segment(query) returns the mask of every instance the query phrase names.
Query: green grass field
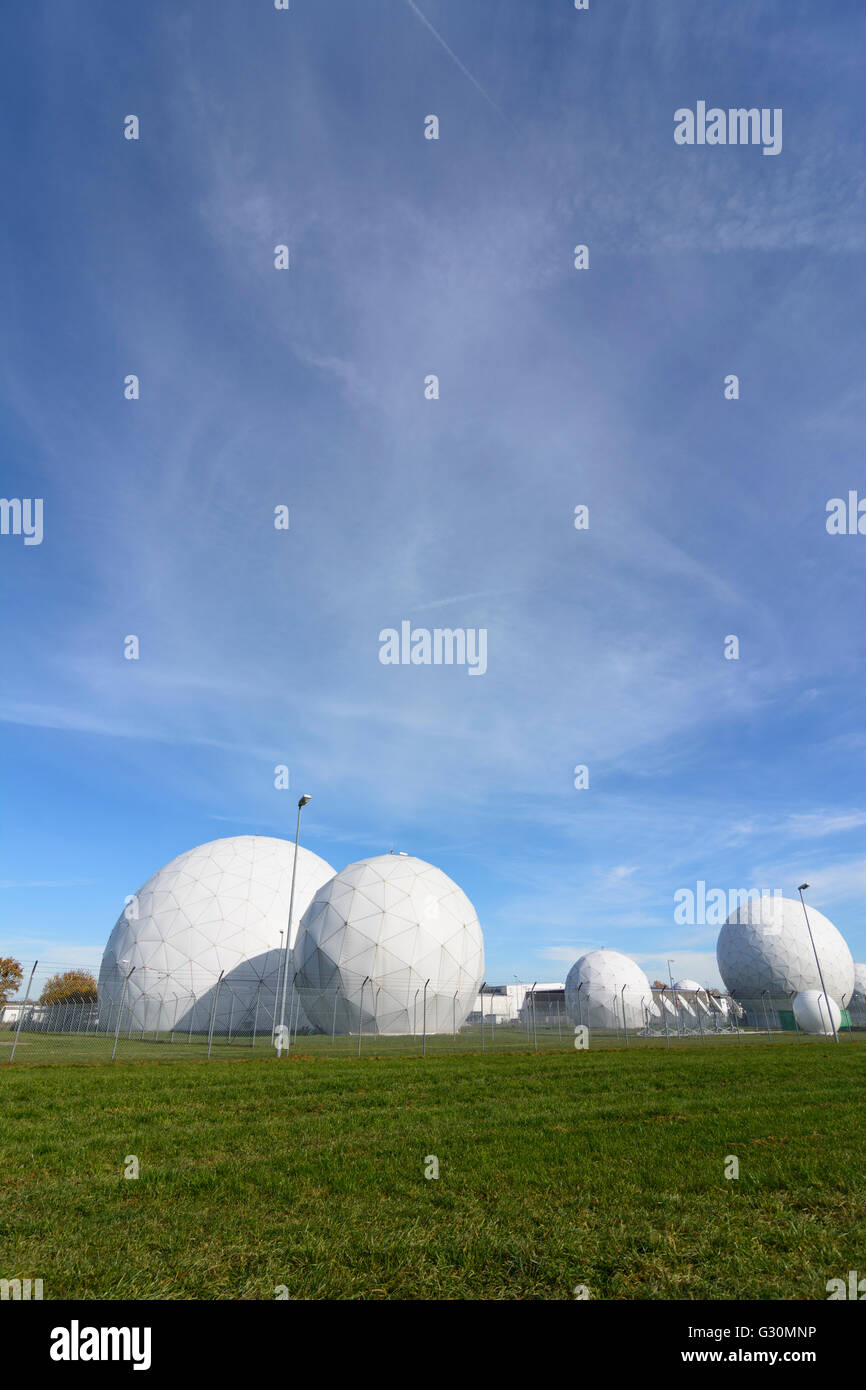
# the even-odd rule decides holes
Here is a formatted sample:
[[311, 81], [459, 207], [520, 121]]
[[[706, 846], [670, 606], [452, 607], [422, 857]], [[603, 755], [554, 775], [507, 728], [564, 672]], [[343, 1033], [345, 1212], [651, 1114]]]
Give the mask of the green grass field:
[[[272, 1299], [279, 1284], [300, 1298], [571, 1299], [578, 1284], [601, 1299], [824, 1299], [826, 1279], [866, 1268], [866, 1184], [863, 1173], [865, 1049], [826, 1042], [753, 1039], [750, 1046], [723, 1045], [445, 1055], [325, 1058], [301, 1049], [290, 1059], [132, 1064], [1, 1068], [0, 1277], [42, 1278], [47, 1298]], [[724, 1179], [726, 1155], [739, 1158], [740, 1179]], [[140, 1178], [123, 1178], [127, 1154], [140, 1160]], [[439, 1158], [439, 1179], [424, 1179], [426, 1156]]]

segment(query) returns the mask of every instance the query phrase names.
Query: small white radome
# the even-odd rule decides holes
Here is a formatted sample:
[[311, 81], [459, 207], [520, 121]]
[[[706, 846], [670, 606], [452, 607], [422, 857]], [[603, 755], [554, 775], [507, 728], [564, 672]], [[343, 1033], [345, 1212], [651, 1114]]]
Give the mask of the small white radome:
[[834, 999], [828, 997], [818, 990], [805, 990], [796, 996], [793, 1006], [795, 1019], [798, 1026], [804, 1033], [830, 1035], [840, 1027], [842, 1019], [841, 1009]]

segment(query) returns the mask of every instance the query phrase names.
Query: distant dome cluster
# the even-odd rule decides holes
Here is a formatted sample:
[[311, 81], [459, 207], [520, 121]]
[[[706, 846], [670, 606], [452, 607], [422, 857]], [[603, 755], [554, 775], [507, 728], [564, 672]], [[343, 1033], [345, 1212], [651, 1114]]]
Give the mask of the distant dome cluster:
[[[566, 1010], [572, 1022], [598, 1029], [659, 1031], [660, 1026], [700, 1031], [706, 1022], [724, 1019], [727, 1025], [741, 1017], [748, 1025], [798, 1028], [805, 1032], [832, 1034], [853, 1008], [858, 1017], [866, 1014], [866, 965], [855, 964], [845, 939], [829, 919], [814, 908], [807, 908], [814, 950], [801, 901], [776, 896], [754, 895], [732, 912], [720, 930], [717, 945], [717, 963], [730, 999], [719, 997], [692, 978], [679, 979], [667, 989], [653, 989], [642, 969], [632, 960], [616, 950], [595, 950], [582, 955], [570, 970], [565, 985]], [[821, 964], [823, 990], [816, 960], [816, 951]]]
[[[271, 837], [239, 836], [213, 841], [182, 854], [151, 877], [122, 911], [105, 948], [98, 981], [100, 1027], [110, 1028], [122, 1007], [131, 1029], [190, 1032], [269, 1030], [281, 1016], [282, 993], [292, 990], [285, 1016], [291, 1027], [341, 1033], [371, 1031], [379, 1033], [450, 1032], [462, 1025], [472, 1008], [483, 976], [483, 935], [474, 908], [460, 888], [439, 869], [407, 855], [385, 855], [363, 860], [339, 872], [315, 854], [299, 846], [289, 938], [286, 942], [295, 844]], [[285, 971], [286, 943], [291, 954]]]

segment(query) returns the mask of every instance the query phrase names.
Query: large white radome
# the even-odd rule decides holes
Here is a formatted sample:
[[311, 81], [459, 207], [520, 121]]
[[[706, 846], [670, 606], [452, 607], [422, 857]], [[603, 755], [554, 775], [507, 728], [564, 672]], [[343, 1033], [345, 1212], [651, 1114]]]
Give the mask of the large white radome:
[[[753, 898], [739, 907], [721, 928], [717, 944], [717, 958], [719, 969], [728, 992], [741, 999], [758, 999], [765, 990], [772, 999], [788, 998], [802, 991], [822, 988], [800, 900], [767, 896]], [[850, 1001], [854, 985], [854, 962], [846, 942], [832, 922], [816, 909], [808, 907], [809, 921], [820, 961], [827, 993], [836, 1000]]]
[[[111, 1027], [123, 992], [123, 978], [135, 966], [125, 992], [134, 1028], [208, 1030], [216, 982], [223, 970], [214, 1027], [221, 1031], [231, 1023], [235, 1030], [250, 1029], [257, 1014], [258, 1029], [270, 1029], [280, 975], [280, 937], [288, 924], [294, 843], [265, 836], [239, 836], [216, 840], [183, 853], [151, 877], [120, 916], [106, 945], [99, 976], [100, 1026]], [[302, 846], [298, 854], [292, 922], [292, 945], [302, 916], [317, 889], [334, 875], [333, 867]]]
[[461, 1026], [475, 1001], [484, 974], [483, 937], [474, 908], [462, 890], [438, 868], [407, 855], [383, 855], [353, 863], [320, 888], [305, 912], [295, 949], [298, 986], [305, 1011], [312, 1023], [324, 1032], [351, 1033], [361, 1029], [382, 1034], [421, 1033], [423, 1026], [426, 981], [426, 1032], [443, 1034]]
[[572, 1022], [586, 1024], [591, 1029], [612, 1029], [622, 1025], [623, 1011], [626, 1025], [633, 1030], [642, 1027], [646, 1020], [646, 1010], [652, 1012], [653, 996], [647, 976], [635, 962], [620, 952], [608, 949], [590, 951], [578, 959], [566, 978], [565, 991], [566, 1010]]

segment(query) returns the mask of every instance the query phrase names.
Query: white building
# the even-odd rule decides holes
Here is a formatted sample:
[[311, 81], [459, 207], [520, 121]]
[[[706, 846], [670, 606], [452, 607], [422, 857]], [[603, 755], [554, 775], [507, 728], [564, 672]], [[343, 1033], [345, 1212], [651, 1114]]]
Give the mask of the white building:
[[[511, 984], [486, 984], [483, 988], [483, 1013], [485, 1021], [490, 1020], [493, 1025], [510, 1023], [525, 1022], [527, 1015], [534, 1005], [537, 1020], [556, 1018], [558, 1008], [565, 1017], [564, 982], [536, 982], [532, 984], [517, 982]], [[482, 994], [478, 993], [467, 1022], [479, 1023], [482, 1015]]]

